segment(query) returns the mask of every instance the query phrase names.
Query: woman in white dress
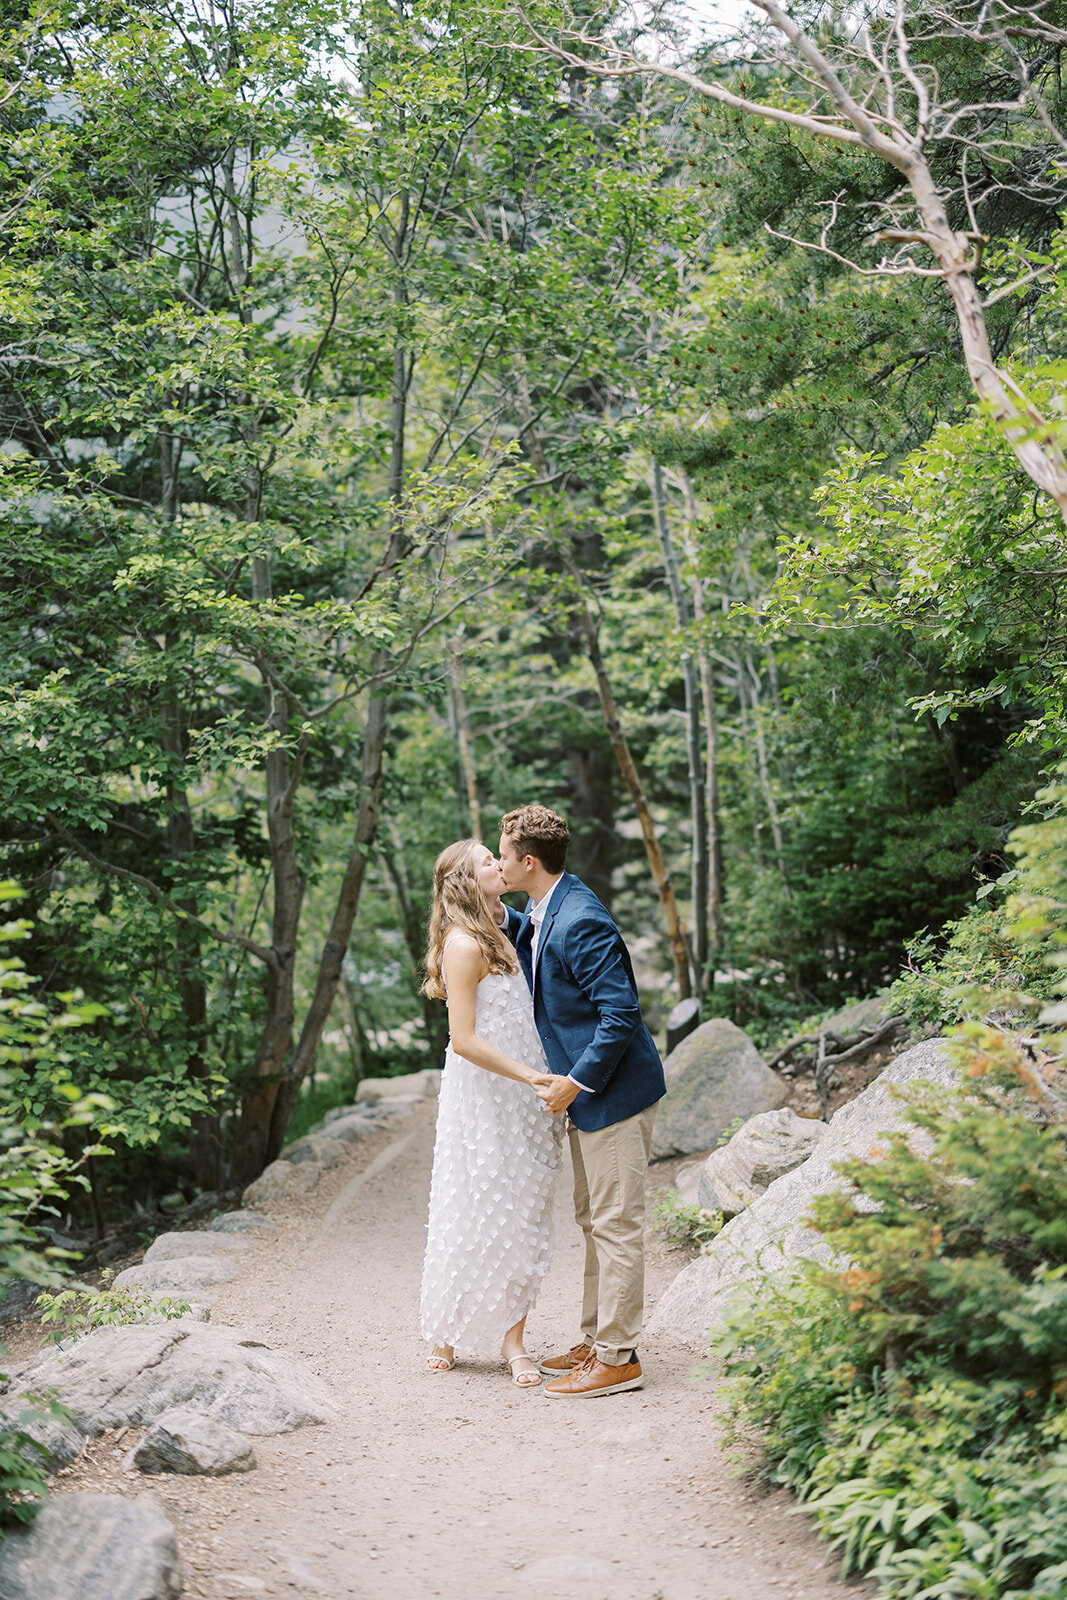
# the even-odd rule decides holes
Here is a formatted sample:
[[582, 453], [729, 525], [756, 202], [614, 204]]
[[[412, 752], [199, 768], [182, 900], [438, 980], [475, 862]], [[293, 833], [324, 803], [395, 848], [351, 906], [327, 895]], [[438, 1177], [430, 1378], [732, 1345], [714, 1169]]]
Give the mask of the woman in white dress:
[[495, 858], [482, 842], [468, 839], [446, 848], [436, 862], [424, 991], [447, 1000], [450, 1030], [440, 1094], [421, 1300], [422, 1332], [431, 1345], [430, 1371], [451, 1371], [457, 1355], [498, 1348], [518, 1387], [534, 1388], [542, 1381], [536, 1365], [524, 1348], [524, 1325], [549, 1262], [552, 1187], [561, 1163], [562, 1119], [546, 1113], [534, 1089], [552, 1082], [535, 1027], [531, 997], [513, 948], [497, 921], [503, 884]]

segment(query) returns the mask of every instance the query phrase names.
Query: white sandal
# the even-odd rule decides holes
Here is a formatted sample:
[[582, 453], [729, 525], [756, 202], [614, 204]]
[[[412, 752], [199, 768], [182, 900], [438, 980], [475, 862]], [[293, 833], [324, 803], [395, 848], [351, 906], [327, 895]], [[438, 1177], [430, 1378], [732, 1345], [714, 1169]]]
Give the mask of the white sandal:
[[[512, 1382], [521, 1389], [530, 1389], [540, 1386], [543, 1380], [534, 1358], [524, 1352], [511, 1358], [503, 1357], [511, 1372]], [[515, 1373], [515, 1363], [523, 1360], [530, 1361], [532, 1371]], [[521, 1381], [525, 1379], [534, 1381]]]
[[430, 1373], [451, 1371], [455, 1366], [455, 1356], [449, 1357], [440, 1352], [435, 1351], [427, 1357], [427, 1369]]

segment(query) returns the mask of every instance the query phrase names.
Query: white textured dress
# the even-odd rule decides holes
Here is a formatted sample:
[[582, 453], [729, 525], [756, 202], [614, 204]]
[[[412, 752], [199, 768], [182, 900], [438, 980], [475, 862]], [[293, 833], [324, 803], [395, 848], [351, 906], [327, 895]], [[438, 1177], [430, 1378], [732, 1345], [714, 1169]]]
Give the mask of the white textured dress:
[[[561, 1164], [563, 1118], [548, 1115], [531, 1087], [478, 1067], [457, 1054], [448, 1043], [440, 1092], [421, 1298], [422, 1334], [431, 1344], [449, 1345], [461, 1354], [499, 1353], [504, 1333], [530, 1311], [551, 1257], [552, 1186]], [[477, 986], [475, 1032], [485, 1042], [539, 1072], [548, 1070], [534, 1021], [531, 995], [522, 974], [488, 974]]]

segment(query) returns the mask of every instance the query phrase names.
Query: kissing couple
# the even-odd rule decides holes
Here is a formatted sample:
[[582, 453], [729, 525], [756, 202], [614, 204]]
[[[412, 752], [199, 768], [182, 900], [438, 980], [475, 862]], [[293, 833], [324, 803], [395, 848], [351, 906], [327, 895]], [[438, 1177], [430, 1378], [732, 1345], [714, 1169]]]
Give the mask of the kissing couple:
[[[450, 1035], [441, 1084], [421, 1298], [422, 1333], [431, 1344], [430, 1371], [451, 1371], [459, 1355], [497, 1347], [520, 1388], [544, 1387], [551, 1397], [589, 1397], [639, 1388], [644, 1380], [637, 1350], [643, 1312], [645, 1183], [656, 1104], [666, 1091], [661, 1058], [641, 1017], [630, 955], [610, 914], [593, 892], [564, 868], [569, 837], [566, 820], [542, 805], [532, 803], [503, 817], [498, 858], [479, 840], [466, 839], [444, 849], [435, 865], [424, 992], [447, 1000]], [[524, 1348], [525, 1322], [550, 1261], [552, 1189], [561, 1164], [564, 1122], [573, 1159], [575, 1216], [585, 1241], [585, 1273], [579, 1340], [571, 1349], [537, 1364]], [[502, 904], [501, 894], [524, 891], [529, 898], [524, 915]]]

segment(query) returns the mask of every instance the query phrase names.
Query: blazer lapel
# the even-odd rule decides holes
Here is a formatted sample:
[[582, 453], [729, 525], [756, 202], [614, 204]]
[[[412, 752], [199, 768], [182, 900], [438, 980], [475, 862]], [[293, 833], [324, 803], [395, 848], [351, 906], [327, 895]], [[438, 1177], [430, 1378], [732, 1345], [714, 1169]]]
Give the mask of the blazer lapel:
[[575, 881], [572, 874], [564, 872], [552, 894], [547, 912], [541, 926], [540, 934], [537, 943], [536, 955], [533, 965], [534, 985], [543, 952], [554, 922], [565, 899]]

